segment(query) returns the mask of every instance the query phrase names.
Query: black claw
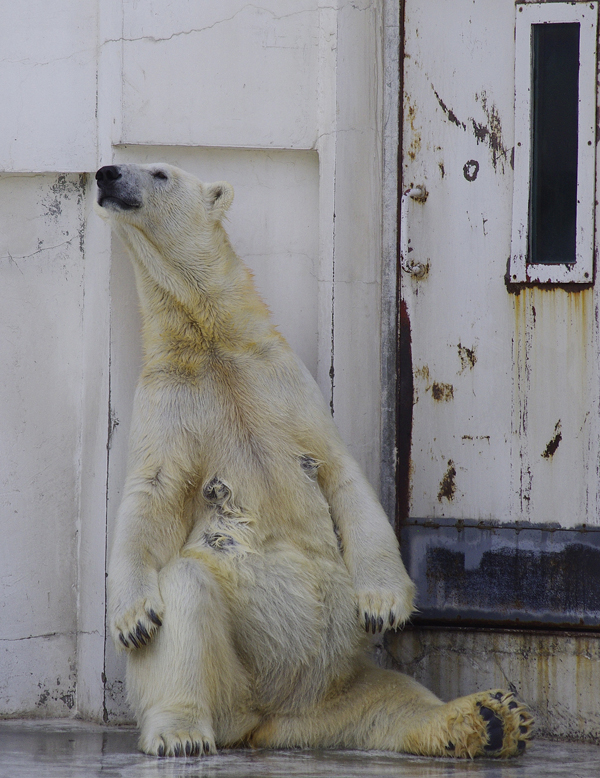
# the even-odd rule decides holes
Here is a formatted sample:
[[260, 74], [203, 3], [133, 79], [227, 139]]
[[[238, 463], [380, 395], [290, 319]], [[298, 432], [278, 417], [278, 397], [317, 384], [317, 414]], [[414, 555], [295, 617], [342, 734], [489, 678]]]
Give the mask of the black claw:
[[122, 633], [119, 633], [119, 639], [123, 645], [127, 648], [129, 648], [129, 644], [127, 640]]
[[185, 752], [186, 756], [190, 756], [192, 752], [192, 745], [190, 741], [188, 740], [185, 745]]
[[157, 751], [159, 757], [164, 757], [165, 755], [165, 749], [164, 744], [160, 744]]
[[150, 640], [150, 636], [148, 632], [142, 624], [138, 622], [136, 632], [136, 636], [141, 644], [144, 645]]
[[148, 612], [148, 616], [153, 623], [158, 626], [162, 626], [162, 621], [157, 615], [153, 609], [152, 609]]
[[208, 755], [210, 752], [210, 744], [208, 741], [204, 741], [203, 744], [203, 751], [205, 755]]
[[390, 611], [389, 617], [389, 621], [390, 627], [392, 627], [393, 628], [395, 620], [395, 613], [392, 611]]
[[202, 746], [200, 742], [199, 741], [195, 741], [192, 745], [191, 756], [199, 756], [202, 751]]
[[368, 633], [370, 629], [370, 621], [369, 616], [367, 612], [366, 611], [364, 615], [365, 621], [365, 631]]
[[128, 640], [132, 643], [135, 648], [140, 648], [140, 644], [135, 636], [131, 631], [128, 636]]
[[382, 631], [384, 622], [382, 617], [380, 616], [378, 619], [377, 624], [378, 632], [381, 633]]
[[377, 623], [376, 618], [373, 614], [371, 617], [371, 626], [373, 634], [375, 634], [376, 630]]
[[454, 743], [450, 742], [446, 745], [446, 750], [450, 751], [454, 751], [456, 747]]
[[174, 749], [174, 753], [175, 757], [179, 757], [183, 755], [182, 752], [182, 746], [179, 742], [175, 744]]

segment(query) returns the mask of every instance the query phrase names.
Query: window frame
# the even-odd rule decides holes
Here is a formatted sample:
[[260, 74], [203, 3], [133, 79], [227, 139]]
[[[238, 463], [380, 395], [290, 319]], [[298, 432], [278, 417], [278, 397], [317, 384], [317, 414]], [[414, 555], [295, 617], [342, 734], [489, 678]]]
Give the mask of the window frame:
[[[596, 122], [596, 41], [598, 1], [581, 3], [561, 2], [526, 4], [517, 4], [515, 30], [515, 136], [513, 206], [511, 252], [508, 279], [511, 284], [527, 283], [550, 284], [592, 284], [594, 279], [594, 241]], [[577, 202], [575, 263], [564, 264], [528, 263], [530, 247], [530, 197], [532, 177], [532, 131], [533, 127], [532, 82], [532, 25], [553, 23], [580, 23], [577, 187]]]

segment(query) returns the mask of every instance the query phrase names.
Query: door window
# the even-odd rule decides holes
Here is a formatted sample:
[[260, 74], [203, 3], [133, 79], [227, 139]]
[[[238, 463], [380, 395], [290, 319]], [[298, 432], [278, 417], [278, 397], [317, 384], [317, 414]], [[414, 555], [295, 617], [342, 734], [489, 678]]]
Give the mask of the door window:
[[511, 283], [591, 283], [593, 279], [593, 203], [595, 159], [595, 125], [596, 3], [542, 3], [516, 6], [515, 124], [515, 166], [512, 245], [509, 278]]

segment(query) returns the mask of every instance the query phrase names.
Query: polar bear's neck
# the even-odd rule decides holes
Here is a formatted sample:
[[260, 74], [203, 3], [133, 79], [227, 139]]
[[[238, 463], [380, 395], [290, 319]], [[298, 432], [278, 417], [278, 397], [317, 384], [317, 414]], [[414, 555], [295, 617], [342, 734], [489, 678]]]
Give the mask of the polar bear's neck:
[[150, 245], [135, 245], [126, 241], [133, 260], [143, 320], [143, 344], [147, 361], [173, 360], [175, 353], [179, 362], [185, 353], [187, 361], [193, 362], [207, 352], [213, 352], [216, 346], [240, 350], [281, 338], [272, 325], [268, 309], [256, 291], [251, 272], [237, 256], [227, 241], [221, 243], [218, 251], [211, 251], [185, 264], [178, 262], [176, 257], [166, 258]]

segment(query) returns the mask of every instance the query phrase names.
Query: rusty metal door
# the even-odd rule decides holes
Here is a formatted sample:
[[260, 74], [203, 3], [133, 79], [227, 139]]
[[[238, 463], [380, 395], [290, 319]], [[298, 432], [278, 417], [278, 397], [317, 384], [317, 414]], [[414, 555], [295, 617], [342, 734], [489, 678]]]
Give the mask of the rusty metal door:
[[[600, 617], [600, 415], [598, 297], [594, 281], [596, 189], [595, 155], [597, 3], [516, 3], [506, 0], [404, 0], [402, 138], [400, 367], [398, 496], [403, 553], [419, 589], [420, 619], [439, 622], [597, 628]], [[543, 103], [559, 92], [565, 104]]]

